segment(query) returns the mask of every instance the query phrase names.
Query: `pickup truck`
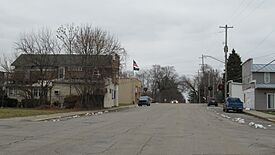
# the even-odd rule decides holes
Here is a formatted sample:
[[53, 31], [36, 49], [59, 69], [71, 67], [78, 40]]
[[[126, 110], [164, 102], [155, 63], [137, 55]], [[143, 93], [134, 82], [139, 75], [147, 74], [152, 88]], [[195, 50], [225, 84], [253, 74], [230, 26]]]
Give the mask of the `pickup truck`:
[[238, 112], [243, 112], [243, 103], [239, 98], [229, 97], [226, 99], [225, 105], [224, 103], [223, 107], [223, 111], [225, 112], [229, 112], [229, 110], [232, 110]]

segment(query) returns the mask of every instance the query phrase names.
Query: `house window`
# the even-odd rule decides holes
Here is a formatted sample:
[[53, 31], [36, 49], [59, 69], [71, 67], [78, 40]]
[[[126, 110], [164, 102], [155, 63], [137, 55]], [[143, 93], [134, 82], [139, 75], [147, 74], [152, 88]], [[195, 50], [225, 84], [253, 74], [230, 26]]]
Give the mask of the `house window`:
[[16, 96], [16, 89], [14, 88], [9, 88], [9, 96]]
[[60, 90], [54, 90], [54, 94], [57, 96], [60, 95]]
[[275, 109], [275, 103], [274, 98], [274, 94], [267, 94], [267, 108], [270, 109]]
[[60, 67], [58, 70], [58, 77], [59, 79], [63, 79], [65, 76], [65, 71], [64, 67]]
[[68, 71], [82, 71], [82, 67], [81, 67], [71, 66], [73, 67], [68, 67]]
[[265, 84], [270, 83], [270, 74], [271, 73], [267, 72], [265, 73], [264, 74], [264, 83], [267, 83]]
[[112, 94], [112, 99], [116, 99], [116, 90], [114, 90]]
[[34, 88], [33, 91], [33, 96], [36, 97], [40, 97], [40, 94], [41, 92], [39, 88]]

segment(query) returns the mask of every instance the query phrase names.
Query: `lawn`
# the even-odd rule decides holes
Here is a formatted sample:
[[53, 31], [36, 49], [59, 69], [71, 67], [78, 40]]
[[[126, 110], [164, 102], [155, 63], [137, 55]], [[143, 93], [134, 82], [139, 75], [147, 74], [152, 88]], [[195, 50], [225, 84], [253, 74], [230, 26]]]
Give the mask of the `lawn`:
[[0, 108], [0, 118], [3, 118], [18, 117], [33, 116], [38, 115], [44, 115], [57, 113], [70, 112], [74, 110], [69, 109], [38, 109], [30, 109], [14, 108]]
[[267, 111], [264, 113], [275, 115], [275, 111]]

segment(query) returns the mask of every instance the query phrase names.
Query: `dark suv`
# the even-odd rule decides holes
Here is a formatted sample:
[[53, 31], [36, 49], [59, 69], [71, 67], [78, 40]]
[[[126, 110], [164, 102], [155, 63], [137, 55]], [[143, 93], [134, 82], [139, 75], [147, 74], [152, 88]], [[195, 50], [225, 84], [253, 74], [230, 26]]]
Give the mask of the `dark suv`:
[[138, 103], [138, 107], [139, 106], [145, 105], [150, 106], [151, 102], [151, 98], [148, 96], [140, 96]]
[[208, 103], [207, 105], [209, 106], [213, 105], [217, 107], [218, 105], [218, 104], [214, 98], [211, 98]]

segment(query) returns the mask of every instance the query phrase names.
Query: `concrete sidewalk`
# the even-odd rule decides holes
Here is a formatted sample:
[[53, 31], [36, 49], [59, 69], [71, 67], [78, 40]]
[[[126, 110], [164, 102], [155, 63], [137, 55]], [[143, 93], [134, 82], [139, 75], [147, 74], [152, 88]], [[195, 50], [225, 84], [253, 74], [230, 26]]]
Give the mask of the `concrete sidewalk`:
[[115, 111], [122, 110], [130, 108], [136, 107], [136, 105], [130, 105], [126, 106], [122, 106], [110, 108], [95, 110], [79, 111], [63, 113], [60, 113], [45, 115], [30, 116], [24, 117], [18, 117], [2, 119], [3, 120], [16, 120], [33, 121], [43, 121], [55, 119], [59, 119], [69, 117], [78, 116], [82, 116], [88, 114], [96, 113], [101, 112], [103, 113]]
[[244, 113], [257, 117], [263, 119], [273, 122], [275, 122], [275, 115], [269, 114], [262, 112], [254, 110], [244, 110]]

